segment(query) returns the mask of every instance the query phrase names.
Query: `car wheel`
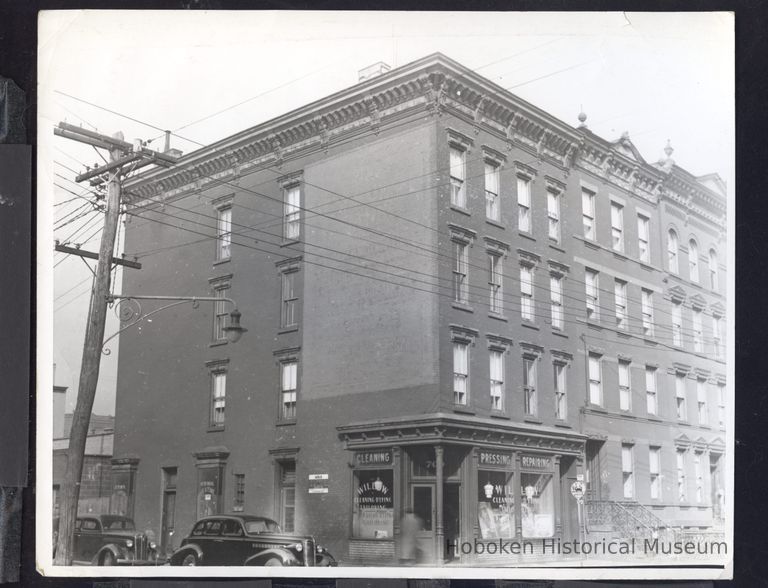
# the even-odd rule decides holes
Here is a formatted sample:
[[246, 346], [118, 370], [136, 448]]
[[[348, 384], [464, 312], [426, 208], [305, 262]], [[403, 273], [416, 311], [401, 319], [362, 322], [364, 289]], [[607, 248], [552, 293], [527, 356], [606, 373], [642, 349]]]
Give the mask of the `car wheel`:
[[265, 561], [264, 566], [283, 566], [283, 563], [281, 559], [274, 557], [272, 557]]
[[181, 566], [198, 566], [198, 559], [195, 553], [189, 553], [184, 556], [181, 562]]
[[109, 552], [106, 552], [102, 558], [101, 565], [104, 566], [112, 566], [116, 565], [116, 561], [115, 557], [113, 553], [108, 551]]

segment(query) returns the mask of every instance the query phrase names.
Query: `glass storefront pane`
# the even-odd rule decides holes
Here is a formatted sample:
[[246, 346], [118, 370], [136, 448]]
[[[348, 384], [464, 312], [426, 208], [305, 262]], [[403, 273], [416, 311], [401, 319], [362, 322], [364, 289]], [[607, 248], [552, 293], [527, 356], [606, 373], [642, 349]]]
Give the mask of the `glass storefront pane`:
[[358, 538], [373, 539], [393, 539], [393, 472], [390, 468], [382, 470], [355, 470], [355, 476], [356, 484], [355, 489], [353, 519], [353, 535]]
[[515, 534], [515, 518], [513, 472], [478, 470], [478, 520], [482, 539], [513, 538]]
[[554, 489], [553, 476], [549, 474], [521, 473], [521, 511], [522, 535], [527, 538], [550, 537], [554, 536]]

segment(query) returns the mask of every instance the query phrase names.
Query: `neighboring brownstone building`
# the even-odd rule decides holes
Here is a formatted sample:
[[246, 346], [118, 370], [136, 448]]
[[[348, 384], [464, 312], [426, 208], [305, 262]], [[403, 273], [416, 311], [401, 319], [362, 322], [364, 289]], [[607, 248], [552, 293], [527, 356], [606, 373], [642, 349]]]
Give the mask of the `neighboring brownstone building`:
[[648, 534], [663, 528], [716, 529], [721, 513], [727, 392], [725, 377], [725, 190], [718, 176], [694, 177], [667, 158], [658, 163], [646, 163], [626, 135], [612, 142], [594, 135], [584, 121], [575, 129], [439, 53], [363, 81], [343, 91], [184, 156], [173, 168], [151, 171], [127, 181], [126, 253], [140, 257], [143, 270], [124, 273], [123, 294], [213, 295], [235, 299], [248, 332], [238, 344], [227, 343], [223, 330], [229, 308], [224, 304], [169, 308], [121, 335], [117, 392], [113, 503], [134, 514], [139, 526], [159, 529], [167, 550], [177, 545], [197, 518], [208, 513], [242, 511], [272, 516], [288, 530], [314, 534], [343, 562], [395, 563], [401, 516], [409, 506], [426, 522], [420, 544], [435, 562], [461, 556], [445, 546], [459, 540], [577, 538], [580, 528], [571, 484], [586, 483], [587, 532], [594, 536]]

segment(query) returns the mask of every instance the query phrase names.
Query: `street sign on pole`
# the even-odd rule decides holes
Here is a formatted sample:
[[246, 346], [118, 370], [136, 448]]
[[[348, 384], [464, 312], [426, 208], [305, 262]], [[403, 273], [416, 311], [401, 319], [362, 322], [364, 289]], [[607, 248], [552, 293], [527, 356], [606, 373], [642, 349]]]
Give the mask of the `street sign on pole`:
[[585, 490], [583, 482], [577, 480], [572, 483], [570, 487], [570, 491], [572, 495], [577, 501], [581, 502], [584, 496]]

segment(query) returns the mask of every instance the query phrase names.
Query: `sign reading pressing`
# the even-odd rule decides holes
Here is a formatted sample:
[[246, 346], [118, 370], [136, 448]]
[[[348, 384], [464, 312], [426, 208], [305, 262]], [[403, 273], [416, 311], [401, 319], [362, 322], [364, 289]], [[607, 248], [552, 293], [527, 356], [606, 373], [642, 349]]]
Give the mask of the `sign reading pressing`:
[[323, 494], [328, 493], [328, 474], [309, 474], [308, 478], [309, 482], [308, 493], [313, 494]]
[[498, 452], [480, 451], [479, 458], [480, 465], [502, 466], [511, 467], [513, 466], [513, 458], [511, 454]]
[[391, 450], [376, 450], [374, 451], [362, 451], [356, 453], [356, 462], [358, 466], [373, 465], [383, 465], [387, 466], [392, 464], [392, 454]]

